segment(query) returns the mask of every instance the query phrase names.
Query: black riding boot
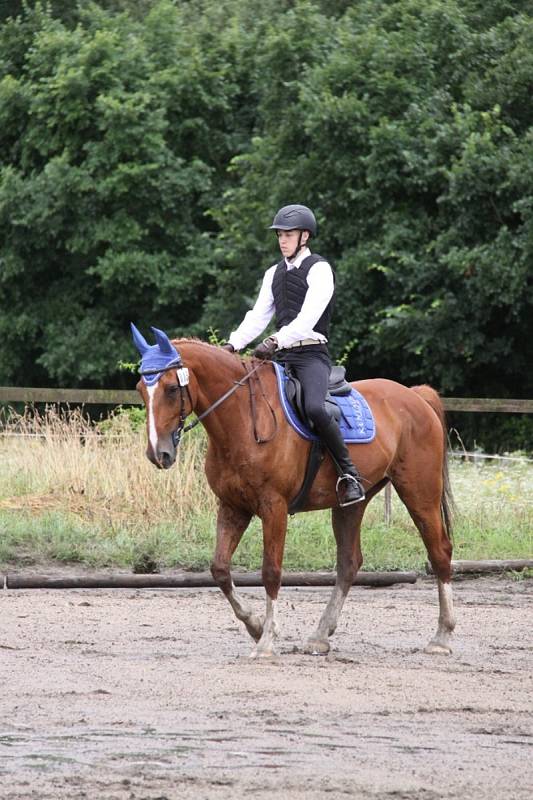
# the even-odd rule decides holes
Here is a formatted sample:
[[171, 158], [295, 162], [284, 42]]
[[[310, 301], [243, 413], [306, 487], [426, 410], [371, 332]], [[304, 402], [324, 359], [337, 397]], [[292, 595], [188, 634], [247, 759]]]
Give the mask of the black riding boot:
[[351, 460], [347, 447], [343, 439], [336, 421], [332, 418], [327, 426], [321, 429], [318, 434], [330, 453], [339, 476], [336, 488], [340, 506], [346, 506], [360, 502], [365, 499], [365, 493], [361, 481], [361, 476]]

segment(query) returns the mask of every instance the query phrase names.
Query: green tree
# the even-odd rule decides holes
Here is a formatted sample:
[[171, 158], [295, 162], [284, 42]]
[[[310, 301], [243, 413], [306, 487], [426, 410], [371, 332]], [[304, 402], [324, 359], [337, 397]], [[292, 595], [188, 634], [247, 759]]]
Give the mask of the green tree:
[[533, 383], [529, 373], [533, 328], [531, 208], [532, 108], [525, 100], [530, 88], [533, 24], [530, 17], [512, 11], [487, 28], [479, 23], [478, 4], [415, 0], [391, 3], [363, 2], [352, 6], [330, 25], [311, 4], [305, 4], [307, 13], [318, 15], [311, 27], [315, 35], [312, 45], [305, 42], [292, 74], [278, 57], [293, 22], [292, 10], [274, 24], [258, 57], [271, 86], [282, 86], [291, 103], [287, 113], [281, 95], [273, 105], [261, 104], [261, 135], [254, 138], [249, 151], [233, 160], [232, 167], [241, 180], [228, 192], [219, 214], [228, 268], [208, 302], [208, 309], [227, 325], [228, 309], [234, 310], [239, 298], [230, 295], [237, 274], [245, 279], [240, 311], [257, 286], [257, 244], [266, 240], [257, 228], [281, 202], [303, 201], [315, 208], [322, 225], [317, 249], [332, 257], [337, 267], [338, 289], [337, 315], [332, 345], [337, 353], [353, 341], [349, 367], [353, 375], [387, 375], [407, 382], [430, 381], [445, 392], [531, 395]]
[[[1, 260], [0, 381], [99, 381], [116, 375], [116, 362], [132, 353], [126, 332], [130, 317], [143, 324], [156, 322], [177, 333], [193, 325], [210, 281], [209, 242], [214, 225], [207, 212], [213, 195], [220, 193], [226, 164], [239, 145], [242, 113], [231, 104], [241, 91], [232, 79], [231, 37], [216, 49], [215, 34], [206, 21], [200, 26], [184, 9], [163, 1], [154, 6], [140, 23], [129, 14], [112, 14], [92, 4], [80, 11], [80, 24], [70, 30], [47, 9], [38, 8], [4, 24], [0, 32], [0, 240]], [[213, 46], [201, 46], [207, 37]]]

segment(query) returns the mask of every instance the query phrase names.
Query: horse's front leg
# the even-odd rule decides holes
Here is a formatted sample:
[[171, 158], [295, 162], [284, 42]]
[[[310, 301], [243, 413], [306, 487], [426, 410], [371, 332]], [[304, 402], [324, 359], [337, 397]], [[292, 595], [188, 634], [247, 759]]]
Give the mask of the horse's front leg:
[[335, 631], [346, 598], [363, 560], [360, 547], [360, 527], [367, 502], [342, 508], [332, 508], [332, 520], [337, 548], [337, 571], [336, 582], [328, 603], [321, 617], [316, 630], [307, 641], [304, 646], [304, 652], [315, 655], [326, 654], [330, 651], [329, 638]]
[[237, 593], [231, 577], [230, 566], [232, 557], [251, 519], [251, 514], [235, 509], [221, 501], [219, 507], [217, 518], [217, 536], [215, 553], [211, 567], [211, 572], [215, 581], [227, 598], [237, 618], [244, 623], [250, 635], [257, 641], [261, 638], [263, 631], [263, 622], [244, 601], [242, 597]]
[[266, 601], [266, 611], [262, 635], [257, 644], [250, 655], [251, 658], [260, 658], [269, 657], [275, 654], [274, 641], [278, 635], [277, 612], [277, 599], [281, 582], [283, 556], [287, 524], [287, 506], [283, 500], [265, 502], [263, 505], [264, 509], [260, 515], [262, 520], [263, 528], [263, 557], [262, 574], [263, 582], [267, 596]]

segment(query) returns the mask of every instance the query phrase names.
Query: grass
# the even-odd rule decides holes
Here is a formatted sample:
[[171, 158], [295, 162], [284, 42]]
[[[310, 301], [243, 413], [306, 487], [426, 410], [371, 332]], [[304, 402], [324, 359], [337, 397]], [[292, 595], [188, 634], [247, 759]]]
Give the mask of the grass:
[[[145, 433], [127, 414], [119, 413], [99, 427], [91, 424], [78, 412], [59, 414], [50, 408], [43, 416], [10, 417], [0, 438], [0, 567], [48, 562], [77, 563], [93, 567], [116, 566], [139, 570], [180, 566], [195, 569], [207, 568], [213, 551], [216, 503], [202, 473], [206, 442], [203, 432], [197, 428], [182, 444], [177, 465], [169, 471], [156, 471], [144, 456]], [[458, 509], [455, 527], [455, 559], [514, 558], [533, 557], [533, 465], [526, 462], [493, 463], [485, 461], [462, 463], [452, 460], [452, 483]], [[387, 526], [383, 519], [383, 502], [379, 497], [368, 507], [362, 536], [366, 569], [423, 569], [426, 556], [421, 540], [399, 499], [393, 494], [393, 525]], [[298, 515], [289, 521], [284, 566], [288, 569], [333, 569], [335, 562], [335, 550], [328, 512]], [[259, 521], [253, 520], [233, 560], [236, 566], [255, 570], [261, 565], [262, 539]]]

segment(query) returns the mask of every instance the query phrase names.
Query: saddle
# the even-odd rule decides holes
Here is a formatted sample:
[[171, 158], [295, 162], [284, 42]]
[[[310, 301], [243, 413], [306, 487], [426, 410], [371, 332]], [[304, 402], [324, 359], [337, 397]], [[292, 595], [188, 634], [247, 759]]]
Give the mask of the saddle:
[[[331, 369], [328, 386], [328, 392], [326, 396], [325, 405], [326, 409], [332, 418], [339, 422], [341, 418], [341, 412], [337, 403], [331, 399], [335, 397], [347, 396], [351, 394], [352, 388], [345, 378], [345, 367], [338, 365], [334, 365]], [[310, 430], [314, 430], [314, 426], [305, 413], [302, 388], [301, 384], [293, 374], [285, 368], [287, 379], [285, 383], [285, 393], [288, 401], [297, 413], [301, 420]]]
[[[376, 434], [374, 418], [365, 398], [345, 380], [345, 367], [335, 366], [331, 369], [329, 389], [325, 404], [332, 417], [338, 422], [342, 436], [347, 444], [361, 444], [371, 442]], [[278, 386], [281, 405], [288, 423], [305, 439], [313, 441], [320, 439], [314, 431], [312, 424], [305, 418], [302, 387], [293, 375], [282, 365], [273, 360]]]

